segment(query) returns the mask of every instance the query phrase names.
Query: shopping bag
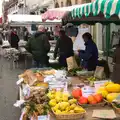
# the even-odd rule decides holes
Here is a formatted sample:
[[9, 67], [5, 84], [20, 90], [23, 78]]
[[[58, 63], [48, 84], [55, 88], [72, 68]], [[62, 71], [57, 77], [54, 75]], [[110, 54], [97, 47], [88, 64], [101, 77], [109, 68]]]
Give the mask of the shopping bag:
[[78, 68], [78, 66], [74, 56], [72, 56], [67, 58], [66, 59], [66, 60], [68, 68], [67, 67], [68, 71], [75, 68]]
[[104, 67], [98, 66], [97, 66], [95, 71], [94, 76], [95, 77], [99, 79], [101, 79], [105, 78]]

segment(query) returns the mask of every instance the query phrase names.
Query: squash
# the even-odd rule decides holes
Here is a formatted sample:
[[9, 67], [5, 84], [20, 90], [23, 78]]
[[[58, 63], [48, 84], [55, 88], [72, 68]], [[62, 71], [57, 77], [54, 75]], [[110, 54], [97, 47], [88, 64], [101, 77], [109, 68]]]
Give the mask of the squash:
[[109, 103], [110, 101], [110, 103], [118, 97], [119, 93], [112, 93], [108, 94], [106, 98]]
[[118, 84], [109, 84], [106, 86], [106, 90], [110, 93], [116, 93], [120, 92], [120, 85]]
[[107, 90], [99, 90], [98, 89], [97, 94], [101, 94], [105, 99], [108, 94]]

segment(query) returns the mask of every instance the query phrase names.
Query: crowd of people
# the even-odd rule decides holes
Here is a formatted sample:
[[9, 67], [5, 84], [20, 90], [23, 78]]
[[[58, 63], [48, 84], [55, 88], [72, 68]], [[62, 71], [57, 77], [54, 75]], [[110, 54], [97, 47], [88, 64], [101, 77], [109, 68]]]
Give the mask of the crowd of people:
[[[27, 43], [26, 48], [28, 52], [30, 52], [33, 56], [34, 62], [36, 67], [41, 67], [48, 66], [49, 64], [48, 59], [49, 61], [49, 57], [47, 55], [50, 50], [50, 45], [48, 37], [46, 33], [45, 27], [41, 25], [38, 27], [38, 31], [31, 37]], [[89, 70], [90, 71], [95, 70], [96, 66], [97, 66], [98, 58], [98, 50], [96, 45], [92, 39], [92, 37], [90, 33], [85, 33], [83, 36], [83, 37], [85, 44], [86, 48], [83, 52], [83, 50], [78, 50], [78, 54], [81, 60], [81, 66], [84, 68]], [[59, 31], [59, 37], [56, 43], [56, 46], [54, 52], [54, 59], [56, 59], [59, 55], [59, 63], [61, 67], [67, 67], [67, 64], [66, 59], [72, 56], [74, 56], [73, 46], [73, 42], [71, 38], [68, 36], [67, 36], [65, 31], [62, 27]]]
[[[45, 28], [43, 25], [39, 25], [41, 26], [38, 26], [38, 31], [35, 33], [29, 38], [29, 33], [27, 29], [25, 27], [23, 30], [23, 37], [25, 41], [27, 41], [26, 47], [25, 47], [28, 52], [32, 54], [34, 62], [34, 67], [38, 67], [38, 68], [51, 66], [50, 65], [49, 62], [48, 52], [49, 54], [50, 48], [49, 37]], [[79, 56], [80, 66], [84, 69], [85, 69], [89, 71], [93, 71], [95, 70], [97, 65], [98, 65], [98, 49], [95, 43], [92, 38], [92, 35], [89, 33], [87, 32], [82, 35], [85, 45], [85, 50], [80, 50], [80, 48], [77, 52], [78, 58]], [[66, 59], [70, 57], [74, 57], [75, 55], [74, 56], [73, 44], [74, 44], [70, 36], [67, 34], [66, 33], [65, 29], [61, 28], [60, 28], [57, 35], [57, 39], [55, 48], [54, 53], [54, 59], [59, 58], [58, 60], [61, 67], [67, 67], [67, 63]], [[4, 29], [3, 33], [0, 34], [0, 39], [4, 39], [5, 41], [7, 38], [12, 48], [14, 48], [18, 49], [18, 44], [20, 40], [20, 39], [17, 33], [16, 29], [11, 29], [11, 31], [7, 32]], [[120, 77], [119, 72], [120, 66], [119, 68], [120, 55], [119, 57], [120, 47], [120, 43], [119, 43], [116, 50], [114, 55], [113, 62], [115, 63], [113, 72], [112, 79], [114, 82], [119, 83], [119, 79]]]

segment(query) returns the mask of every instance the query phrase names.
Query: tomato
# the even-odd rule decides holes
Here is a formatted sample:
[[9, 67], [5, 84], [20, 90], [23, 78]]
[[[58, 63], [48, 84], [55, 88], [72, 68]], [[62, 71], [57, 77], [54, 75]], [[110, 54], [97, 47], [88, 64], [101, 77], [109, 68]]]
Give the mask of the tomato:
[[82, 96], [82, 92], [81, 89], [77, 88], [78, 89], [74, 89], [72, 92], [72, 96], [77, 99], [78, 98]]
[[94, 96], [95, 100], [99, 103], [103, 100], [103, 98], [101, 94], [97, 94], [95, 95]]
[[78, 101], [80, 104], [87, 104], [88, 103], [88, 99], [85, 97], [80, 97]]

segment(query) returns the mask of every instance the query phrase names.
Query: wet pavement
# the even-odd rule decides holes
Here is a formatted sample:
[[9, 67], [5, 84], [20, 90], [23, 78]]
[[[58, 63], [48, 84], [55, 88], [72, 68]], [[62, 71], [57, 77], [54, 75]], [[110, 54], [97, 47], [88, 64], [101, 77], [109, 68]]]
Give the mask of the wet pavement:
[[18, 87], [16, 86], [16, 82], [18, 78], [17, 79], [18, 74], [19, 74], [24, 71], [21, 69], [22, 70], [18, 69], [15, 69], [11, 70], [10, 67], [9, 61], [7, 61], [7, 60], [3, 58], [0, 62], [0, 68], [2, 67], [2, 69], [0, 69], [0, 116], [0, 120], [19, 120], [20, 113], [20, 109], [18, 108], [16, 108], [12, 105], [16, 102], [18, 95]]

